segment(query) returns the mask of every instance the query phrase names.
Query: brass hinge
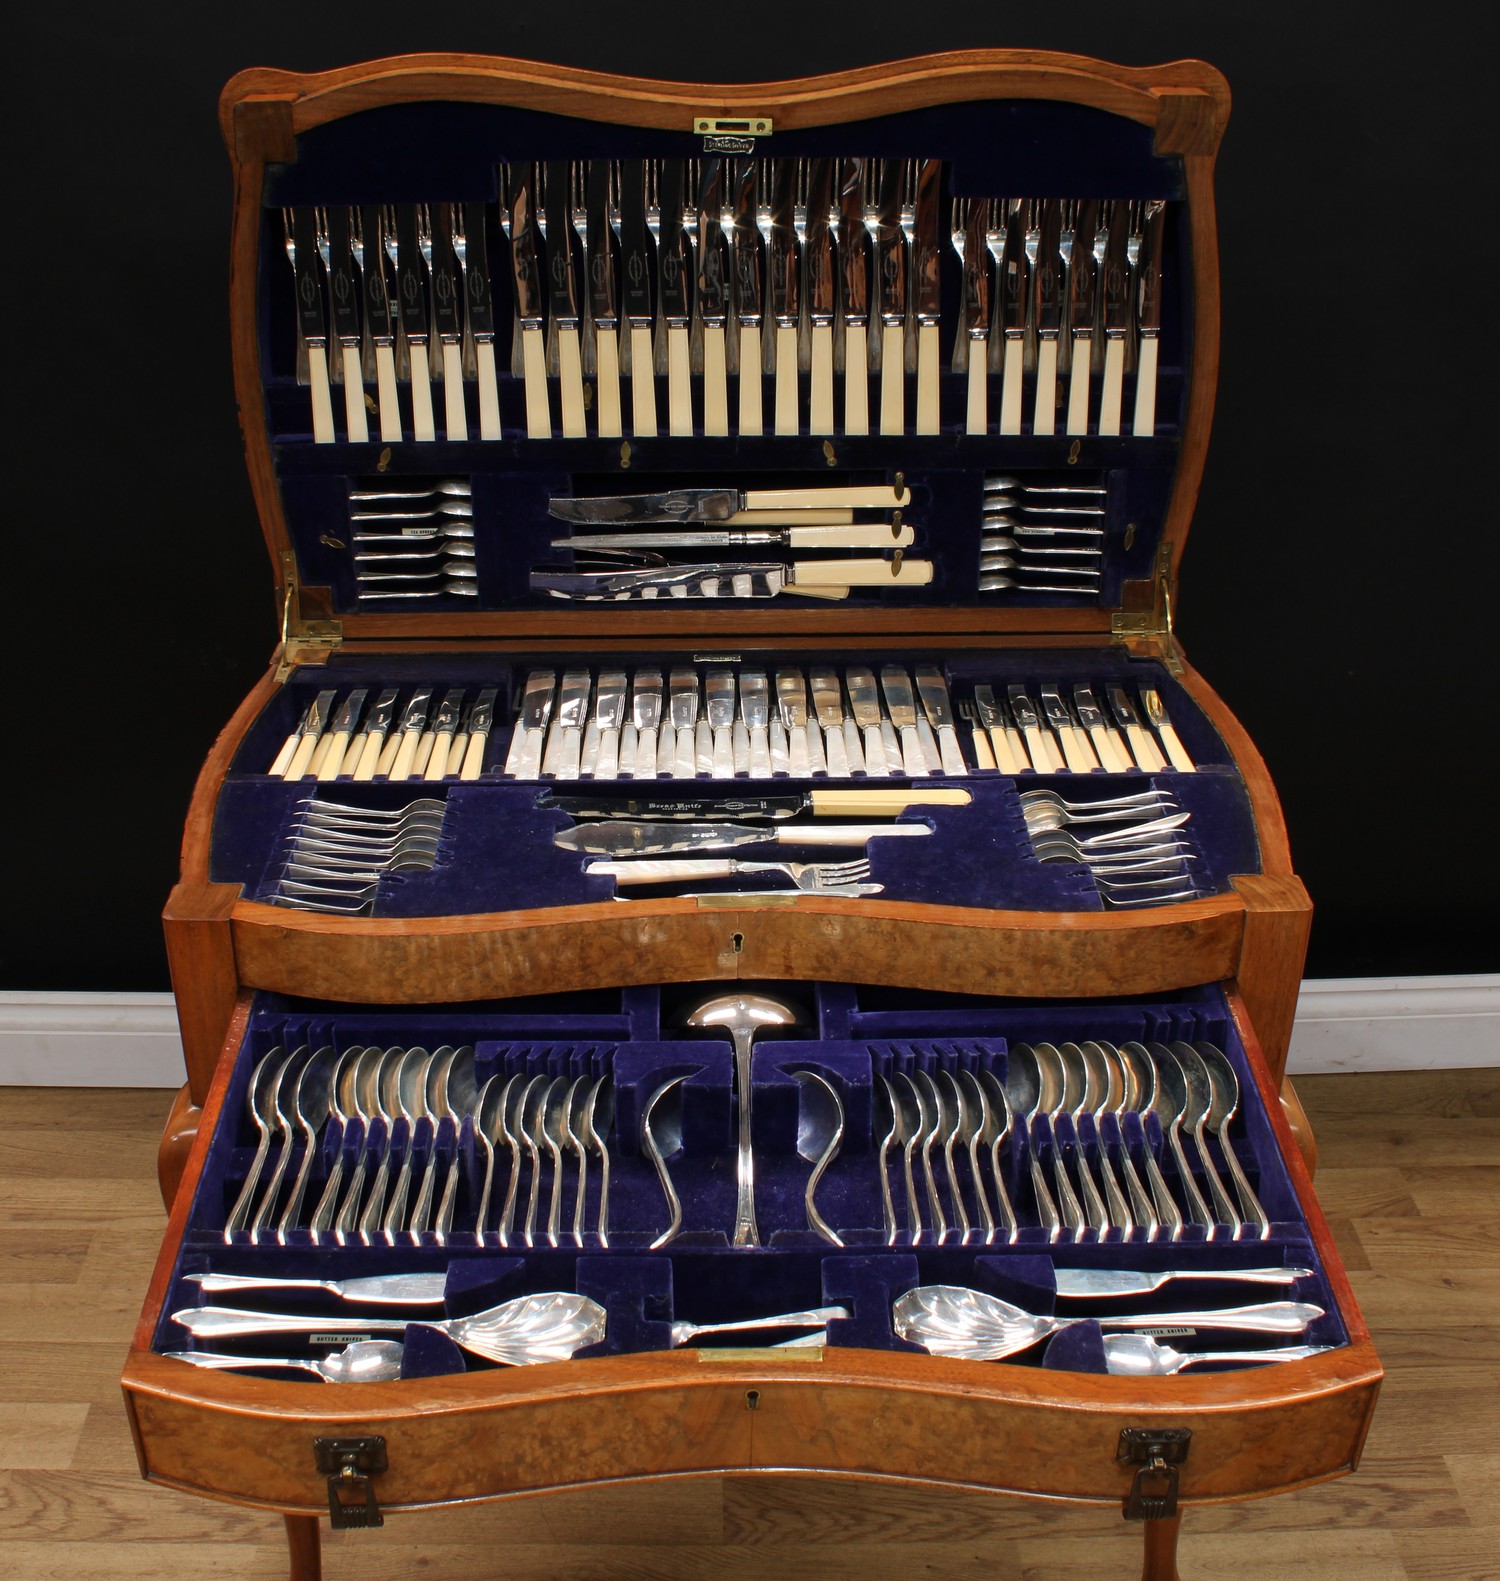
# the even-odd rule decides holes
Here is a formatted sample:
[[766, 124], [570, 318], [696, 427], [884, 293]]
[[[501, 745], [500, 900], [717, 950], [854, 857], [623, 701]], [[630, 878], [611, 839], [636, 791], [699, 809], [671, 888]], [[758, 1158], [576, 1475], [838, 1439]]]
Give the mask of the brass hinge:
[[306, 619], [300, 611], [300, 587], [295, 554], [285, 550], [281, 556], [283, 586], [278, 659], [274, 678], [277, 684], [282, 683], [297, 664], [325, 659], [342, 643], [342, 625], [339, 621]]
[[1125, 643], [1147, 641], [1157, 648], [1169, 671], [1175, 675], [1182, 674], [1183, 666], [1174, 631], [1174, 613], [1170, 575], [1171, 547], [1163, 542], [1158, 551], [1157, 562], [1151, 584], [1150, 608], [1115, 611], [1111, 619], [1111, 636]]

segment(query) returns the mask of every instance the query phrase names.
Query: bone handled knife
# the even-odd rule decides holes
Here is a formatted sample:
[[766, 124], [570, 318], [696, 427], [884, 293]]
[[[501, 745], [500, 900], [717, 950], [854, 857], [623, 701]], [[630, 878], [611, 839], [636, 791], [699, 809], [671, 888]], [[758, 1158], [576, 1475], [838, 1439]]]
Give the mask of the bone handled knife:
[[1033, 270], [1034, 316], [1037, 338], [1036, 388], [1032, 430], [1034, 435], [1053, 435], [1056, 429], [1057, 387], [1060, 338], [1064, 300], [1064, 272], [1060, 249], [1061, 207], [1059, 200], [1052, 198], [1042, 202], [1037, 257]]
[[697, 216], [697, 300], [702, 329], [703, 433], [710, 436], [724, 436], [730, 433], [726, 339], [729, 306], [728, 251], [723, 229], [725, 162], [720, 159], [704, 159], [701, 166]]
[[463, 261], [464, 309], [467, 329], [472, 337], [479, 408], [480, 440], [499, 440], [502, 434], [499, 400], [495, 318], [488, 255], [486, 207], [483, 203], [467, 203], [462, 208], [466, 252]]
[[738, 434], [753, 437], [763, 434], [762, 352], [763, 312], [760, 236], [757, 220], [761, 164], [755, 159], [741, 161], [734, 186], [731, 234], [731, 278], [734, 313], [738, 328]]
[[663, 522], [724, 522], [741, 514], [769, 510], [808, 510], [835, 508], [894, 510], [910, 504], [909, 489], [872, 485], [740, 491], [732, 488], [679, 489], [668, 493], [634, 495], [559, 496], [549, 499], [549, 515], [581, 525]]
[[446, 778], [454, 739], [463, 715], [464, 687], [456, 687], [446, 691], [435, 715], [432, 728], [433, 742], [423, 774], [424, 781], [435, 782]]
[[1100, 211], [1098, 201], [1090, 199], [1080, 203], [1075, 223], [1075, 236], [1068, 269], [1066, 333], [1070, 336], [1071, 363], [1069, 377], [1066, 431], [1071, 437], [1088, 434], [1089, 423], [1093, 344], [1095, 335], [1098, 268], [1094, 244], [1100, 233]]
[[554, 844], [560, 848], [608, 858], [668, 855], [731, 849], [737, 846], [755, 844], [799, 846], [862, 847], [874, 838], [929, 837], [934, 831], [924, 823], [839, 824], [790, 823], [751, 825], [717, 822], [635, 822], [606, 820], [581, 824], [554, 834]]
[[966, 431], [971, 434], [985, 434], [988, 428], [988, 383], [990, 300], [988, 264], [990, 257], [987, 242], [987, 203], [973, 198], [969, 203], [965, 233], [962, 277], [967, 340], [967, 390]]
[[541, 774], [561, 780], [574, 780], [579, 777], [583, 730], [586, 720], [591, 690], [591, 677], [588, 669], [575, 669], [564, 672], [541, 765]]
[[814, 666], [809, 669], [809, 680], [816, 731], [821, 733], [827, 772], [832, 778], [847, 778], [851, 772], [845, 732], [846, 718], [843, 707], [841, 687], [837, 671], [831, 667]]
[[923, 753], [917, 728], [917, 716], [911, 680], [903, 666], [889, 664], [882, 667], [880, 674], [881, 685], [889, 718], [899, 734], [904, 772], [911, 777], [924, 777], [932, 771]]
[[518, 779], [534, 779], [540, 774], [543, 739], [551, 716], [556, 688], [556, 673], [549, 671], [532, 671], [527, 677], [503, 769], [505, 775]]
[[834, 330], [837, 300], [837, 289], [832, 223], [834, 160], [814, 157], [808, 164], [806, 229], [803, 261], [806, 273], [808, 314], [810, 335], [809, 433], [826, 435], [835, 432], [834, 411]]
[[1129, 234], [1129, 203], [1118, 199], [1109, 205], [1106, 240], [1101, 271], [1105, 357], [1098, 433], [1102, 436], [1118, 436], [1121, 431], [1123, 383], [1128, 336], [1132, 319], [1132, 308], [1128, 256]]
[[356, 256], [363, 288], [364, 318], [372, 341], [375, 367], [380, 437], [386, 443], [401, 442], [403, 433], [398, 396], [396, 358], [396, 320], [390, 294], [390, 278], [383, 225], [382, 208], [371, 203], [357, 211], [355, 232]]
[[1076, 773], [1089, 773], [1101, 769], [1101, 762], [1095, 753], [1088, 738], [1076, 722], [1066, 700], [1055, 682], [1041, 683], [1040, 692], [1043, 712], [1061, 746], [1068, 771]]
[[582, 774], [598, 779], [615, 779], [619, 777], [620, 761], [621, 728], [624, 722], [629, 678], [624, 670], [601, 670], [596, 687], [594, 721], [590, 728], [595, 731], [592, 758], [586, 742], [582, 767]]
[[1123, 685], [1112, 683], [1106, 688], [1111, 710], [1119, 727], [1124, 734], [1136, 763], [1143, 772], [1152, 773], [1165, 770], [1167, 763], [1142, 725], [1139, 717]]
[[395, 271], [397, 309], [406, 351], [413, 412], [413, 439], [418, 442], [432, 442], [437, 437], [432, 403], [427, 278], [420, 247], [416, 204], [401, 204], [392, 212], [387, 209], [386, 246]]
[[[663, 679], [661, 671], [655, 668], [645, 668], [635, 671], [632, 688], [632, 723], [636, 732], [636, 742], [630, 761], [630, 771], [634, 779], [652, 779], [656, 777], [658, 734], [662, 719]], [[625, 760], [622, 744], [622, 767]]]
[[696, 729], [700, 708], [699, 678], [695, 669], [680, 667], [670, 671], [668, 696], [669, 718], [673, 733], [673, 755], [669, 772], [674, 778], [694, 778], [697, 772]]
[[914, 671], [918, 693], [927, 720], [936, 734], [942, 771], [946, 775], [962, 776], [968, 773], [954, 724], [954, 714], [942, 668], [935, 664], [917, 664]]
[[610, 219], [612, 206], [611, 189], [618, 167], [608, 160], [589, 160], [586, 181], [584, 252], [588, 274], [589, 305], [593, 328], [596, 396], [595, 409], [596, 430], [600, 438], [617, 438], [623, 435], [620, 382], [619, 311], [615, 263], [614, 236]]
[[499, 689], [489, 686], [479, 692], [469, 712], [463, 756], [456, 773], [461, 781], [475, 781], [481, 776], [489, 736], [493, 728], [494, 712]]
[[379, 693], [365, 721], [362, 733], [350, 745], [350, 755], [358, 748], [358, 754], [351, 764], [346, 756], [346, 770], [355, 782], [367, 782], [373, 778], [393, 722], [399, 694], [397, 688], [386, 688]]
[[726, 667], [712, 667], [706, 672], [705, 683], [707, 724], [712, 736], [711, 773], [715, 779], [732, 779], [736, 770], [733, 742], [733, 728], [736, 716], [736, 685], [734, 672]]
[[917, 334], [917, 377], [915, 431], [920, 434], [937, 434], [941, 431], [939, 346], [941, 251], [939, 239], [939, 203], [942, 168], [941, 160], [927, 159], [919, 163], [917, 176], [915, 226], [912, 242], [912, 295]]
[[324, 314], [324, 292], [315, 213], [310, 207], [284, 210], [288, 255], [294, 271], [299, 345], [299, 382], [302, 378], [302, 360], [306, 358], [306, 380], [310, 388], [313, 437], [316, 443], [333, 443], [335, 439], [328, 360], [328, 337]]
[[466, 442], [468, 435], [462, 358], [463, 336], [462, 298], [459, 286], [457, 261], [454, 253], [451, 208], [448, 204], [418, 206], [419, 238], [430, 281], [433, 330], [439, 344], [444, 391], [445, 437], [450, 441]]
[[1027, 200], [1013, 198], [1010, 202], [1002, 264], [997, 283], [1003, 332], [1003, 363], [999, 432], [1004, 435], [1019, 435], [1022, 430], [1025, 341], [1030, 295], [1030, 265], [1025, 245]]
[[1091, 687], [1085, 684], [1079, 683], [1074, 685], [1073, 696], [1074, 709], [1080, 724], [1087, 732], [1105, 772], [1114, 773], [1127, 772], [1132, 766], [1129, 753], [1110, 727]]
[[546, 270], [551, 331], [556, 356], [561, 432], [567, 438], [586, 437], [586, 429], [581, 356], [581, 312], [573, 253], [573, 229], [571, 221], [569, 161], [549, 161], [544, 165], [543, 202], [539, 215], [546, 252]]
[[369, 433], [362, 372], [362, 333], [359, 307], [362, 288], [354, 269], [351, 213], [347, 207], [336, 205], [322, 211], [323, 239], [321, 245], [325, 247], [333, 330], [340, 347], [347, 437], [351, 443], [368, 443]]
[[319, 741], [327, 727], [337, 695], [336, 690], [331, 689], [318, 692], [308, 707], [298, 727], [287, 739], [268, 772], [285, 780], [296, 780], [303, 777]]
[[844, 432], [854, 437], [869, 434], [868, 335], [869, 331], [871, 239], [865, 222], [866, 202], [866, 173], [870, 163], [862, 158], [845, 161], [840, 196], [838, 243], [843, 330]]
[[1010, 712], [1023, 737], [1032, 765], [1038, 773], [1056, 773], [1064, 768], [1063, 760], [1024, 686], [1015, 683], [1007, 688], [1007, 698]]
[[318, 780], [326, 782], [336, 780], [344, 770], [348, 746], [358, 724], [368, 692], [364, 687], [350, 692], [340, 706], [327, 735], [319, 744], [309, 765]]
[[844, 678], [855, 727], [862, 739], [862, 756], [866, 773], [873, 777], [887, 777], [889, 773], [882, 731], [882, 718], [877, 681], [873, 669], [862, 666], [846, 667]]
[[881, 161], [874, 234], [877, 304], [880, 321], [880, 402], [878, 426], [882, 435], [899, 435], [905, 433], [905, 332], [907, 305], [907, 265], [905, 239], [899, 220], [904, 184], [904, 161], [889, 159]]
[[532, 439], [552, 437], [549, 405], [541, 269], [538, 248], [538, 223], [535, 199], [536, 177], [535, 165], [519, 164], [511, 191], [510, 227], [512, 272], [520, 340], [527, 420], [527, 435]]
[[1140, 686], [1139, 693], [1147, 717], [1165, 749], [1172, 766], [1180, 772], [1196, 772], [1196, 766], [1184, 747], [1168, 716], [1159, 692], [1154, 687]]
[[387, 750], [394, 749], [387, 764], [384, 753], [377, 772], [383, 772], [390, 781], [407, 780], [411, 775], [419, 744], [425, 733], [434, 689], [428, 686], [414, 690], [404, 709], [400, 730], [387, 745]]
[[694, 271], [692, 248], [684, 223], [684, 162], [675, 158], [658, 160], [660, 213], [657, 243], [658, 300], [661, 318], [665, 328], [667, 367], [668, 432], [675, 437], [693, 436], [691, 357], [692, 284]]
[[645, 168], [643, 160], [625, 160], [618, 164], [617, 232], [620, 249], [620, 278], [621, 310], [629, 331], [632, 420], [632, 433], [638, 437], [655, 437], [658, 431], [652, 337], [654, 310], [651, 283], [653, 271], [645, 217]]
[[981, 723], [987, 732], [998, 770], [1003, 774], [1013, 777], [1032, 768], [1024, 743], [1018, 730], [1010, 722], [1002, 702], [989, 684], [976, 685], [974, 692], [976, 709]]
[[800, 313], [799, 276], [800, 263], [794, 224], [795, 189], [798, 162], [794, 159], [780, 158], [770, 161], [771, 198], [768, 252], [769, 308], [775, 328], [774, 343], [774, 430], [777, 435], [797, 435], [800, 429], [798, 337]]
[[1155, 432], [1158, 377], [1158, 358], [1162, 305], [1162, 266], [1166, 203], [1152, 198], [1144, 203], [1143, 234], [1137, 278], [1137, 299], [1138, 357], [1132, 434], [1137, 437], [1150, 436]]

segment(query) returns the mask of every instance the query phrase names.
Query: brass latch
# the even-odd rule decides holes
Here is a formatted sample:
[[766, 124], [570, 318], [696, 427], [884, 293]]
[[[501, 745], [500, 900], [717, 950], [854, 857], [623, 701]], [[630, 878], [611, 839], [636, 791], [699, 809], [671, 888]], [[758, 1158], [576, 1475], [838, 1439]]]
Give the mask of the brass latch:
[[339, 646], [342, 640], [341, 622], [329, 620], [310, 620], [303, 617], [300, 604], [300, 586], [295, 555], [289, 551], [282, 554], [283, 590], [280, 617], [280, 647], [274, 680], [281, 684], [296, 664], [320, 657], [325, 658]]
[[371, 1478], [387, 1469], [386, 1441], [381, 1436], [367, 1436], [354, 1438], [316, 1438], [313, 1446], [317, 1471], [326, 1475], [330, 1522], [333, 1529], [355, 1529], [383, 1526], [383, 1516], [378, 1506]]
[[1131, 1521], [1170, 1519], [1177, 1514], [1178, 1466], [1186, 1460], [1192, 1432], [1185, 1428], [1128, 1428], [1121, 1432], [1116, 1461], [1138, 1467], [1124, 1506], [1124, 1518]]
[[[1158, 551], [1156, 567], [1149, 587], [1150, 607], [1117, 610], [1111, 617], [1111, 635], [1118, 640], [1147, 639], [1159, 648], [1162, 659], [1171, 673], [1181, 675], [1183, 666], [1175, 638], [1171, 580], [1171, 545], [1163, 542]], [[1125, 587], [1144, 587], [1145, 583], [1127, 583]]]

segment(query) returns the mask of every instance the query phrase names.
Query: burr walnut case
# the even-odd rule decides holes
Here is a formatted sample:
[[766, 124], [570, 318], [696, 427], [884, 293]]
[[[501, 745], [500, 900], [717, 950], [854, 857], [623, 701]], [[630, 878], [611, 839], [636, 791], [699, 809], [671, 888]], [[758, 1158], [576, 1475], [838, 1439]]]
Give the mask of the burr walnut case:
[[[286, 1516], [295, 1578], [317, 1575], [317, 1517], [375, 1525], [384, 1511], [614, 1480], [758, 1467], [930, 1481], [1120, 1505], [1146, 1525], [1147, 1576], [1172, 1577], [1178, 1504], [1266, 1495], [1355, 1465], [1381, 1374], [1309, 1182], [1313, 1147], [1283, 1074], [1309, 916], [1271, 784], [1252, 742], [1176, 645], [1171, 617], [1214, 405], [1218, 302], [1212, 171], [1229, 92], [1200, 62], [1137, 70], [1031, 52], [973, 52], [776, 84], [725, 87], [637, 81], [503, 59], [418, 55], [308, 77], [254, 69], [228, 85], [220, 115], [235, 174], [232, 313], [238, 405], [282, 623], [272, 667], [224, 730], [199, 779], [165, 923], [189, 1076], [162, 1142], [171, 1224], [123, 1381], [146, 1476]], [[218, 1304], [198, 1276], [329, 1282], [404, 1273], [436, 1276], [429, 1309], [340, 1304], [326, 1289], [249, 1290], [246, 1303], [310, 1320], [257, 1351], [286, 1365], [216, 1372], [167, 1354], [217, 1348], [174, 1315]], [[1182, 1318], [1265, 1298], [1316, 1308], [1294, 1338], [1317, 1353], [1269, 1366], [1120, 1376], [1106, 1336], [1121, 1311], [1187, 1351], [1287, 1343]], [[903, 1294], [958, 1285], [1072, 1323], [1000, 1362], [926, 1354], [892, 1316]], [[596, 1302], [603, 1328], [570, 1357], [502, 1367], [462, 1346], [464, 1317], [553, 1290]], [[1208, 1120], [1227, 1182], [1128, 1081], [1125, 1054], [1220, 1049], [1240, 1103]], [[1036, 822], [1035, 790], [1081, 805], [1152, 792], [1171, 854], [1110, 864], [1109, 823], [1070, 823], [1064, 852]], [[429, 821], [384, 868], [303, 845], [312, 794], [373, 823]], [[300, 1365], [409, 1319], [397, 1378], [324, 1385]], [[677, 1346], [672, 1328], [814, 1309], [818, 1343]], [[742, 1061], [692, 1007], [740, 990], [792, 1007]], [[422, 1220], [315, 1220], [364, 1171], [429, 1202]], [[1193, 1271], [1127, 1302], [1077, 1296], [1070, 1278]], [[1060, 1048], [1100, 1079], [1025, 1103], [1025, 1078]], [[398, 1066], [431, 1070], [444, 1052], [463, 1084], [399, 1104]], [[652, 835], [598, 847], [600, 806], [659, 815]], [[751, 819], [743, 850], [680, 843], [727, 812]], [[1152, 1206], [1154, 1169], [1169, 1200], [1207, 1202], [1174, 1232]], [[757, 1234], [741, 1235], [743, 1149], [754, 1157]], [[790, 858], [798, 877], [731, 873], [731, 858]], [[1001, 1135], [976, 1117], [1002, 1091], [1021, 1106]], [[864, 859], [858, 883], [801, 868]], [[1283, 1282], [1261, 1293], [1235, 1276], [1270, 1266]]]

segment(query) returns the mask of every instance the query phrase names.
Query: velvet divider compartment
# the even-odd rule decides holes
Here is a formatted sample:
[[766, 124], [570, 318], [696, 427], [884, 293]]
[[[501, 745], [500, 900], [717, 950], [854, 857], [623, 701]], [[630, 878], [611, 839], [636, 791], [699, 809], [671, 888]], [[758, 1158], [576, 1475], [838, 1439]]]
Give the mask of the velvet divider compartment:
[[[276, 1289], [206, 1296], [189, 1276], [203, 1273], [326, 1281], [411, 1272], [443, 1275], [441, 1317], [461, 1318], [521, 1295], [574, 1290], [605, 1309], [605, 1338], [582, 1355], [669, 1349], [672, 1322], [722, 1323], [834, 1305], [849, 1313], [826, 1322], [827, 1345], [912, 1350], [892, 1329], [892, 1301], [917, 1285], [969, 1286], [1040, 1315], [1082, 1319], [1013, 1361], [1080, 1372], [1105, 1370], [1096, 1318], [1159, 1313], [1175, 1347], [1221, 1349], [1224, 1331], [1176, 1330], [1171, 1313], [1266, 1299], [1311, 1301], [1325, 1310], [1296, 1342], [1334, 1346], [1346, 1340], [1301, 1208], [1219, 987], [1158, 999], [1047, 1004], [803, 982], [784, 996], [799, 1024], [764, 1029], [752, 1052], [754, 1199], [762, 1245], [731, 1245], [736, 1203], [734, 1063], [726, 1031], [684, 1024], [706, 985], [628, 988], [431, 1011], [330, 1007], [258, 995], [193, 1204], [154, 1348], [169, 1352], [194, 1346], [172, 1313], [218, 1303], [326, 1319], [314, 1335], [276, 1335], [277, 1355], [302, 1356], [369, 1334], [373, 1316], [407, 1320], [403, 1377], [485, 1368], [415, 1310], [335, 1301], [323, 1290]], [[893, 1117], [882, 1091], [958, 1084], [985, 1072], [1001, 1084], [1023, 1048], [1094, 1042], [1113, 1045], [1209, 1042], [1224, 1051], [1239, 1083], [1240, 1107], [1224, 1136], [1267, 1215], [1265, 1236], [1188, 1223], [1176, 1240], [1136, 1227], [1048, 1231], [1034, 1193], [1033, 1158], [1047, 1180], [1156, 1163], [1177, 1200], [1184, 1200], [1183, 1164], [1207, 1198], [1203, 1166], [1187, 1137], [1178, 1155], [1154, 1112], [1016, 1117], [998, 1156], [1001, 1182], [1017, 1215], [1014, 1236], [980, 1221], [974, 1154], [935, 1147], [914, 1162], [915, 1211], [898, 1149], [881, 1151]], [[248, 1103], [257, 1070], [299, 1048], [400, 1054], [418, 1047], [472, 1061], [473, 1082], [457, 1113], [388, 1119], [380, 1101], [314, 1126], [311, 1151], [293, 1123], [262, 1149], [259, 1195], [277, 1170], [283, 1183], [257, 1233], [224, 1229], [258, 1152]], [[408, 1162], [413, 1193], [431, 1162], [438, 1192], [453, 1180], [451, 1228], [387, 1233], [307, 1229], [314, 1204], [336, 1171], [369, 1189], [382, 1160], [392, 1181]], [[524, 1092], [608, 1095], [592, 1112], [608, 1157], [608, 1210], [599, 1164], [580, 1148], [581, 1172], [564, 1147], [490, 1145], [478, 1134], [483, 1091], [491, 1080], [521, 1094], [512, 1113], [519, 1131]], [[1172, 1282], [1147, 1295], [1086, 1301], [1058, 1296], [1058, 1269], [1223, 1272], [1227, 1278]], [[804, 1197], [815, 1158], [809, 1071], [837, 1094], [843, 1137], [816, 1190], [816, 1207], [840, 1245], [811, 1229]], [[663, 1244], [669, 1206], [642, 1129], [652, 1096], [676, 1078], [672, 1123], [652, 1131], [682, 1209], [680, 1231]], [[1232, 1273], [1267, 1266], [1308, 1270], [1259, 1296]], [[276, 1220], [306, 1162], [307, 1202], [290, 1225]], [[264, 1339], [197, 1343], [197, 1348], [264, 1354]], [[949, 1222], [941, 1237], [922, 1204], [934, 1185]], [[751, 1330], [699, 1343], [767, 1343], [782, 1336]], [[961, 1230], [954, 1201], [968, 1205], [969, 1228]], [[505, 1195], [513, 1180], [514, 1211], [506, 1228]], [[1226, 1156], [1212, 1143], [1210, 1157], [1222, 1174]]]

